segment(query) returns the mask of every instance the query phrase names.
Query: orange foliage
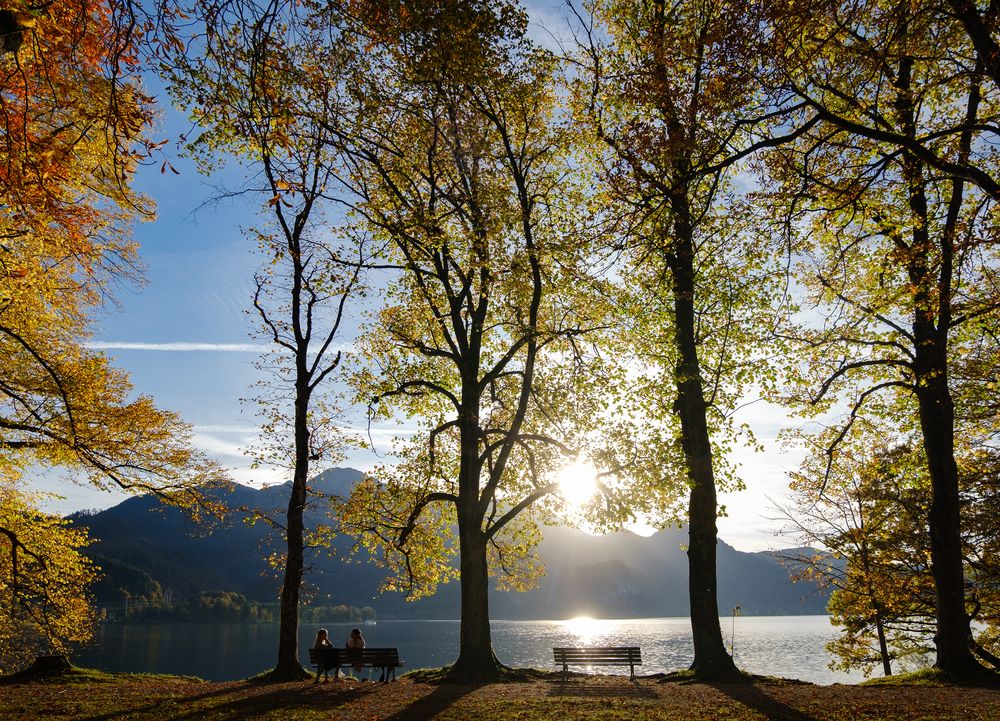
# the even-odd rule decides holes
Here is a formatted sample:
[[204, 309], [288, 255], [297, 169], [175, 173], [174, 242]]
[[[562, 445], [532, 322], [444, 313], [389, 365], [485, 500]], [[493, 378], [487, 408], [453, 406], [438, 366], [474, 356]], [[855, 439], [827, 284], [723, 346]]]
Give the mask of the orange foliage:
[[16, 0], [0, 15], [0, 346], [0, 480], [27, 464], [41, 461], [80, 466], [99, 484], [109, 481], [127, 489], [176, 490], [187, 488], [199, 472], [215, 475], [211, 465], [192, 454], [186, 442], [187, 428], [173, 415], [157, 410], [147, 398], [131, 399], [132, 389], [124, 374], [111, 368], [104, 357], [86, 349], [90, 310], [110, 297], [109, 282], [138, 279], [140, 270], [131, 231], [134, 220], [151, 216], [151, 205], [129, 187], [137, 165], [154, 147], [142, 136], [152, 120], [151, 100], [140, 91], [136, 73], [138, 30], [122, 20], [122, 10], [102, 2], [75, 0], [33, 5], [26, 0]]

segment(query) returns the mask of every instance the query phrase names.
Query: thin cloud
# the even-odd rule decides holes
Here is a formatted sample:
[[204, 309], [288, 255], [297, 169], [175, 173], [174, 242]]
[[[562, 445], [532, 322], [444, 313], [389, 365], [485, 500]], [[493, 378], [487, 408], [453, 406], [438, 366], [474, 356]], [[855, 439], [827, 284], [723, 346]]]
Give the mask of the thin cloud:
[[[145, 342], [110, 341], [93, 341], [85, 344], [90, 350], [126, 350], [176, 352], [226, 352], [262, 354], [271, 351], [281, 353], [287, 352], [285, 348], [271, 344], [233, 343], [176, 342], [151, 343]], [[327, 353], [332, 354], [338, 352], [349, 354], [354, 352], [353, 344], [334, 344], [327, 349]], [[315, 355], [317, 351], [311, 351], [309, 355]]]
[[213, 352], [244, 352], [259, 353], [269, 349], [269, 345], [241, 343], [217, 343], [183, 342], [149, 343], [143, 342], [95, 341], [86, 344], [91, 350], [130, 350], [180, 352], [204, 351]]
[[414, 435], [422, 431], [415, 428], [386, 428], [359, 426], [338, 426], [339, 431], [351, 433], [369, 433], [373, 436], [388, 437]]
[[207, 433], [229, 433], [253, 435], [259, 433], [261, 429], [257, 426], [237, 425], [208, 425], [194, 424], [192, 428], [194, 432]]

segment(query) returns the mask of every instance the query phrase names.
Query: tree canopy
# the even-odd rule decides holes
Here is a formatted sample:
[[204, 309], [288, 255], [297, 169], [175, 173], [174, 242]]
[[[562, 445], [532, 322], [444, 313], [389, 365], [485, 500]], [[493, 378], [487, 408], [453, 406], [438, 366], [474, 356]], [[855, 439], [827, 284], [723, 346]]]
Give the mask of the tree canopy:
[[[149, 397], [135, 395], [125, 373], [112, 367], [105, 356], [87, 348], [92, 311], [111, 300], [113, 283], [139, 280], [141, 269], [131, 231], [134, 222], [151, 216], [152, 204], [129, 187], [139, 162], [150, 154], [153, 144], [143, 136], [151, 120], [151, 101], [141, 91], [135, 70], [137, 29], [122, 28], [111, 6], [83, 1], [37, 5], [18, 1], [0, 13], [4, 38], [0, 62], [0, 403], [0, 479], [6, 508], [3, 530], [10, 544], [2, 559], [5, 579], [23, 579], [4, 588], [13, 602], [4, 609], [21, 616], [39, 603], [68, 608], [70, 588], [81, 594], [94, 571], [73, 554], [85, 541], [53, 518], [32, 508], [33, 496], [23, 494], [19, 481], [26, 468], [68, 467], [99, 488], [115, 487], [131, 492], [151, 492], [187, 506], [198, 502], [197, 486], [223, 478], [215, 464], [191, 449], [189, 428], [174, 414], [157, 409]], [[86, 633], [87, 622], [74, 632], [63, 619], [41, 632], [56, 649]], [[63, 588], [44, 581], [45, 575], [62, 568], [81, 584]], [[60, 538], [66, 543], [65, 554], [54, 553]], [[49, 589], [56, 595], [40, 602]], [[27, 582], [34, 575], [42, 586]]]

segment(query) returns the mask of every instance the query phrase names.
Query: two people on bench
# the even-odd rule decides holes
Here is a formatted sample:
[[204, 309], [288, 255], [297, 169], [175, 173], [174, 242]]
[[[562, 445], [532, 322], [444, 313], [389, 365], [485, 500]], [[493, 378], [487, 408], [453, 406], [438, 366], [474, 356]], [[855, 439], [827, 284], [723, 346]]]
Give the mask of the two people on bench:
[[[365, 640], [362, 635], [360, 629], [354, 627], [351, 631], [344, 648], [361, 650], [365, 648]], [[330, 642], [327, 629], [322, 628], [318, 630], [316, 639], [313, 648], [317, 650], [332, 649], [334, 645]], [[325, 674], [325, 680], [328, 681], [329, 677], [328, 673], [332, 665], [323, 664], [322, 660], [317, 665], [317, 674], [314, 683], [318, 683], [321, 674]], [[363, 666], [359, 661], [353, 664], [353, 669], [357, 672], [363, 671]], [[324, 656], [318, 656], [321, 660]], [[383, 680], [385, 671], [383, 668]], [[335, 669], [335, 672], [340, 669]]]

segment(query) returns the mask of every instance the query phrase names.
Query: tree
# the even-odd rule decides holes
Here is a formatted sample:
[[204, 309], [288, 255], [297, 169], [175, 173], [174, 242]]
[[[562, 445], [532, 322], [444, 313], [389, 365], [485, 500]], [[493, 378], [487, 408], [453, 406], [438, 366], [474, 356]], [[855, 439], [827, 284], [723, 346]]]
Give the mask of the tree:
[[[995, 201], [1000, 200], [1000, 185], [994, 173], [996, 126], [990, 119], [994, 103], [988, 99], [998, 91], [996, 43], [991, 36], [997, 10], [992, 5], [981, 15], [968, 0], [951, 0], [913, 5], [901, 3], [834, 3], [818, 0], [793, 6], [771, 2], [769, 14], [786, 69], [785, 87], [800, 97], [822, 120], [843, 130], [904, 151], [918, 158], [923, 165], [949, 177], [970, 182]], [[907, 56], [920, 67], [935, 67], [942, 89], [952, 81], [977, 75], [985, 93], [979, 120], [967, 121], [962, 104], [947, 106], [944, 102], [932, 116], [920, 116], [923, 132], [909, 133], [897, 126], [889, 116], [891, 107], [877, 103], [870, 91], [881, 86], [883, 93], [896, 86], [896, 79], [907, 75], [897, 67], [900, 56]], [[968, 150], [958, 153], [953, 151], [966, 135], [973, 138]]]
[[[800, 472], [793, 475], [794, 506], [782, 510], [790, 523], [789, 532], [801, 542], [824, 550], [814, 554], [793, 553], [785, 556], [802, 569], [799, 574], [833, 587], [829, 609], [832, 621], [842, 628], [840, 636], [828, 646], [843, 669], [861, 668], [867, 673], [880, 662], [885, 675], [891, 675], [891, 662], [916, 655], [918, 660], [934, 649], [936, 595], [930, 563], [928, 513], [931, 496], [927, 467], [918, 438], [903, 438], [860, 421], [851, 438], [839, 444], [833, 467], [828, 467], [825, 443], [815, 443]], [[961, 512], [963, 527], [963, 557], [968, 569], [964, 590], [966, 607], [975, 621], [993, 628], [997, 614], [998, 569], [993, 556], [998, 530], [994, 514], [998, 498], [996, 454], [965, 448], [960, 453]], [[976, 654], [995, 665], [993, 633], [986, 632], [973, 645]]]
[[0, 103], [3, 212], [0, 218], [0, 400], [0, 443], [6, 450], [0, 462], [10, 469], [37, 462], [77, 465], [96, 485], [113, 484], [125, 489], [188, 497], [198, 476], [215, 476], [214, 467], [189, 450], [186, 427], [174, 415], [156, 410], [149, 398], [130, 399], [132, 390], [124, 374], [109, 367], [105, 358], [84, 348], [89, 331], [87, 313], [110, 297], [109, 283], [136, 279], [140, 270], [130, 233], [131, 223], [152, 213], [148, 203], [128, 186], [139, 160], [150, 150], [140, 133], [150, 121], [150, 103], [122, 73], [132, 61], [132, 36], [124, 35], [108, 20], [109, 8], [73, 3], [35, 8], [26, 3], [11, 11], [19, 19], [21, 42], [0, 57], [0, 69], [4, 74]]
[[38, 654], [69, 654], [73, 644], [85, 642], [92, 638], [98, 618], [86, 589], [96, 580], [98, 569], [80, 552], [89, 542], [84, 531], [70, 527], [67, 521], [36, 510], [42, 500], [23, 491], [15, 480], [5, 477], [0, 484], [0, 537], [5, 548], [0, 560], [0, 605], [3, 609], [4, 621], [0, 626], [0, 673], [12, 673], [24, 667]]
[[414, 418], [420, 432], [398, 448], [399, 464], [378, 469], [374, 480], [360, 486], [349, 503], [348, 522], [395, 573], [395, 585], [418, 595], [457, 575], [461, 588], [460, 654], [449, 672], [452, 679], [492, 678], [502, 671], [491, 646], [487, 590], [491, 573], [518, 587], [539, 572], [530, 552], [539, 535], [536, 522], [559, 504], [552, 472], [581, 446], [586, 430], [600, 420], [600, 395], [585, 359], [572, 344], [596, 324], [577, 273], [587, 251], [574, 214], [581, 197], [569, 162], [570, 130], [558, 122], [555, 58], [526, 39], [526, 17], [512, 2], [443, 2], [367, 7], [368, 56], [355, 93], [368, 110], [345, 148], [356, 164], [355, 191], [361, 201], [354, 210], [374, 239], [383, 244], [382, 264], [393, 271], [384, 294], [387, 300], [358, 346], [365, 361], [357, 376], [359, 399], [370, 404], [373, 419]]
[[273, 351], [260, 366], [271, 376], [260, 384], [259, 402], [265, 439], [256, 463], [287, 468], [291, 476], [289, 503], [282, 519], [273, 519], [254, 510], [252, 518], [267, 521], [282, 534], [286, 552], [273, 561], [282, 568], [277, 664], [269, 676], [276, 680], [308, 677], [298, 659], [298, 615], [308, 548], [330, 544], [331, 525], [306, 523], [306, 508], [318, 500], [308, 485], [318, 463], [333, 464], [343, 455], [343, 438], [338, 429], [339, 413], [326, 390], [342, 360], [341, 338], [348, 300], [359, 292], [364, 244], [324, 223], [323, 212], [338, 201], [341, 167], [335, 151], [340, 104], [337, 72], [344, 64], [338, 44], [315, 44], [309, 23], [317, 11], [311, 3], [273, 2], [261, 7], [252, 2], [203, 3], [195, 10], [204, 22], [204, 35], [194, 45], [197, 51], [173, 59], [169, 72], [175, 97], [188, 108], [202, 132], [189, 147], [209, 170], [222, 152], [236, 155], [255, 172], [246, 192], [260, 193], [270, 226], [254, 232], [265, 264], [255, 278], [254, 308], [260, 318], [262, 335], [273, 344]]
[[775, 31], [788, 62], [786, 82], [827, 122], [793, 148], [776, 152], [773, 173], [781, 184], [787, 229], [809, 226], [810, 239], [796, 247], [804, 260], [799, 278], [810, 302], [823, 309], [824, 322], [811, 324], [805, 315], [798, 316], [805, 328], [790, 331], [807, 354], [802, 361], [797, 401], [821, 411], [830, 410], [833, 397], [843, 399], [850, 409], [833, 446], [848, 432], [853, 419], [864, 413], [892, 419], [904, 429], [919, 428], [933, 491], [929, 512], [933, 574], [938, 597], [937, 666], [958, 675], [979, 670], [969, 650], [969, 624], [964, 602], [958, 470], [955, 452], [956, 407], [951, 385], [951, 370], [961, 355], [980, 344], [996, 345], [991, 335], [999, 308], [996, 294], [995, 195], [984, 180], [961, 169], [987, 167], [996, 160], [992, 144], [985, 141], [995, 117], [995, 98], [983, 88], [981, 66], [968, 63], [959, 26], [942, 18], [935, 7], [889, 3], [814, 7], [807, 34], [799, 11], [775, 13]]
[[[158, 410], [148, 397], [135, 397], [125, 374], [111, 367], [103, 355], [87, 350], [90, 312], [111, 298], [110, 284], [138, 279], [140, 269], [130, 228], [134, 220], [151, 216], [150, 203], [129, 188], [138, 162], [149, 155], [153, 145], [142, 136], [151, 119], [151, 101], [141, 93], [134, 73], [136, 32], [117, 23], [113, 7], [100, 3], [73, 2], [38, 4], [17, 2], [0, 12], [4, 40], [0, 52], [0, 402], [0, 478], [10, 484], [29, 466], [67, 466], [100, 488], [115, 486], [130, 492], [151, 492], [184, 506], [200, 503], [199, 486], [223, 479], [219, 469], [191, 449], [189, 429], [176, 415]], [[0, 530], [11, 543], [6, 567], [19, 582], [6, 589], [17, 603], [68, 606], [67, 588], [76, 588], [78, 605], [86, 599], [84, 582], [93, 574], [73, 556], [84, 540], [32, 506], [35, 496], [6, 490], [10, 512]], [[44, 631], [52, 648], [62, 649], [90, 626], [82, 622], [78, 633], [61, 620]], [[44, 582], [44, 575], [60, 567], [81, 584], [65, 588]], [[60, 539], [68, 545], [64, 557], [53, 552]], [[83, 619], [80, 605], [67, 618]], [[61, 597], [44, 598], [46, 588]]]
[[645, 385], [646, 413], [661, 424], [678, 423], [671, 434], [659, 433], [651, 442], [679, 445], [689, 498], [689, 585], [694, 651], [693, 670], [703, 677], [726, 677], [738, 673], [722, 639], [716, 594], [717, 494], [721, 454], [713, 452], [712, 430], [722, 431], [743, 387], [754, 378], [751, 335], [768, 303], [767, 258], [748, 241], [750, 224], [727, 189], [726, 173], [759, 150], [788, 141], [816, 122], [807, 117], [799, 128], [779, 124], [790, 110], [781, 96], [764, 93], [768, 39], [760, 32], [758, 9], [715, 2], [652, 3], [598, 2], [593, 4], [593, 20], [578, 19], [586, 34], [579, 53], [585, 72], [573, 95], [581, 99], [584, 119], [601, 145], [606, 202], [615, 204], [624, 218], [625, 276], [637, 291], [632, 301], [634, 324], [625, 326], [636, 344], [640, 362], [652, 370]]
[[892, 674], [892, 662], [912, 653], [923, 654], [933, 633], [934, 589], [927, 561], [928, 536], [925, 527], [927, 490], [923, 460], [906, 445], [893, 445], [893, 439], [873, 428], [839, 448], [835, 467], [828, 470], [824, 444], [816, 443], [799, 472], [792, 475], [793, 506], [782, 510], [790, 524], [787, 532], [808, 547], [823, 549], [817, 553], [791, 552], [783, 556], [797, 567], [799, 575], [834, 589], [829, 606], [831, 622], [842, 628], [839, 637], [827, 645], [838, 660], [835, 665], [846, 670], [859, 667], [867, 674], [879, 663], [887, 677]]

